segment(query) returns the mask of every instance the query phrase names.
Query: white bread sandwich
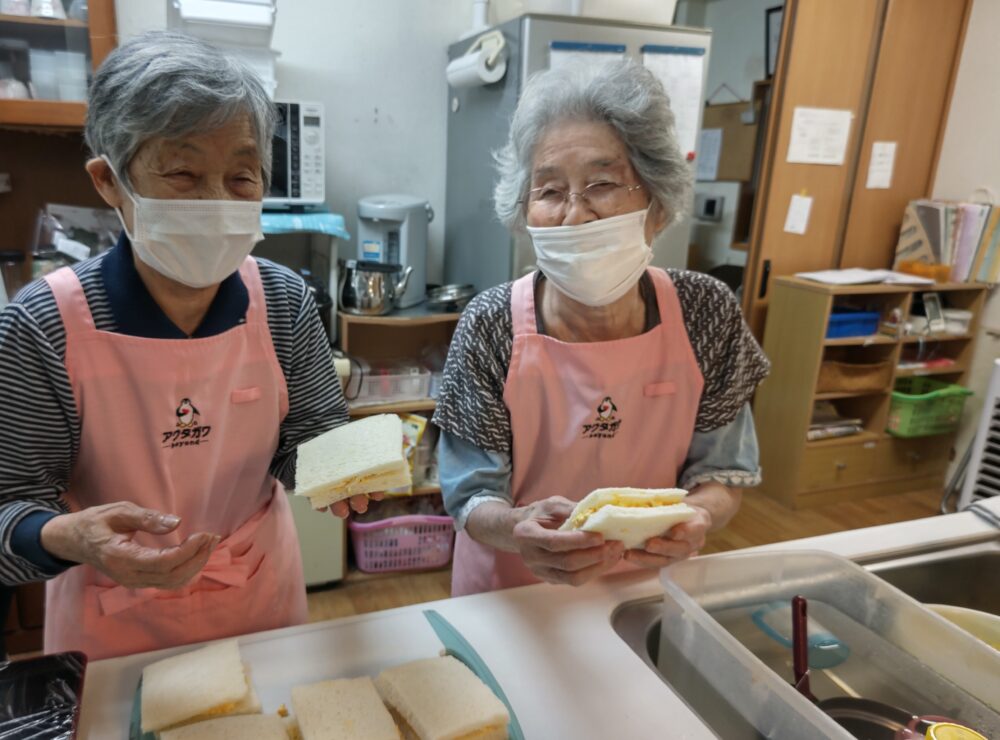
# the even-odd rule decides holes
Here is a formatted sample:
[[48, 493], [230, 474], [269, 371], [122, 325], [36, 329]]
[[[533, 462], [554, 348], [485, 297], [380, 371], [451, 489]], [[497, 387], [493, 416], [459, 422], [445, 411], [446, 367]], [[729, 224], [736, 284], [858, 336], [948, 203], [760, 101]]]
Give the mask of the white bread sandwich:
[[251, 714], [253, 715], [230, 716], [207, 720], [160, 733], [159, 740], [250, 740], [289, 740], [285, 720], [275, 714]]
[[403, 454], [403, 429], [401, 419], [392, 413], [368, 417], [334, 429], [298, 447], [296, 474], [296, 494], [308, 497], [314, 509], [321, 509], [351, 496], [387, 490], [411, 484], [410, 468]]
[[237, 640], [233, 639], [211, 644], [202, 648], [161, 660], [146, 667], [142, 675], [141, 722], [143, 732], [156, 732], [221, 716], [261, 713], [261, 703], [251, 685], [240, 654]]
[[565, 521], [560, 530], [578, 530], [602, 533], [606, 541], [621, 541], [626, 549], [641, 548], [648, 539], [663, 535], [674, 525], [691, 520], [697, 515], [693, 508], [682, 502], [688, 492], [678, 489], [603, 488], [593, 491], [577, 504], [569, 518]]
[[393, 712], [404, 731], [404, 737], [422, 740], [506, 740], [509, 714], [505, 706], [493, 693], [467, 666], [450, 656], [420, 660], [387, 669], [376, 678], [375, 685], [383, 699]]
[[291, 698], [301, 740], [400, 740], [401, 735], [388, 710], [384, 705], [370, 677], [330, 680], [292, 688]]

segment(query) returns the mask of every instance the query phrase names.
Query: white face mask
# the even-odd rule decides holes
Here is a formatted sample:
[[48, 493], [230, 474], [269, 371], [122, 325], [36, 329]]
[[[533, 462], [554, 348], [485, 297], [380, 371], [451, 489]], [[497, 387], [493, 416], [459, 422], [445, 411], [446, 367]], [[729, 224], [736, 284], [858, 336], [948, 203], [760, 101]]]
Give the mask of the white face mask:
[[133, 229], [130, 233], [119, 208], [118, 215], [135, 252], [141, 261], [166, 277], [193, 288], [203, 288], [219, 283], [238, 270], [255, 245], [264, 238], [261, 229], [262, 201], [192, 200], [147, 198], [131, 193], [111, 167], [119, 183], [134, 205]]
[[595, 307], [607, 305], [620, 299], [638, 282], [652, 258], [652, 251], [645, 240], [645, 223], [649, 208], [584, 224], [549, 227], [527, 227], [533, 243], [539, 269], [563, 293], [582, 304]]

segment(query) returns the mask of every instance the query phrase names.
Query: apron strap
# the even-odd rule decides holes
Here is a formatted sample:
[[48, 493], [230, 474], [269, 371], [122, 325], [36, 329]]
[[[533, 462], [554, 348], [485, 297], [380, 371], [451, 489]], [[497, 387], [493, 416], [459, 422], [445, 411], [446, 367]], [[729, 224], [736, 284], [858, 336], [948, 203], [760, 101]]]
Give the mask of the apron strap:
[[63, 267], [45, 276], [44, 279], [48, 284], [54, 296], [67, 335], [96, 331], [96, 327], [81, 283], [75, 271], [68, 267]]
[[267, 325], [267, 311], [265, 295], [257, 261], [252, 257], [247, 257], [241, 266], [239, 271], [249, 296], [249, 303], [246, 316], [247, 325], [258, 324]]
[[647, 271], [651, 278], [654, 287], [661, 324], [668, 325], [672, 322], [679, 322], [679, 326], [683, 326], [683, 316], [675, 287], [667, 272], [659, 268], [649, 267]]
[[537, 325], [534, 292], [536, 273], [533, 272], [520, 278], [513, 283], [511, 300], [513, 336], [537, 334]]

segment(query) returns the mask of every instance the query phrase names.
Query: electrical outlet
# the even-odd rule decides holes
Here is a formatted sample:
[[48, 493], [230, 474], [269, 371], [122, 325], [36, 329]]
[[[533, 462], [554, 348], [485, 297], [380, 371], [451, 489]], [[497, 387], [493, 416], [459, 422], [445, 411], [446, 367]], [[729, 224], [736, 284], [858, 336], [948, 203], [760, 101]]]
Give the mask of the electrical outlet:
[[9, 173], [0, 173], [0, 193], [6, 193], [12, 191], [11, 179]]

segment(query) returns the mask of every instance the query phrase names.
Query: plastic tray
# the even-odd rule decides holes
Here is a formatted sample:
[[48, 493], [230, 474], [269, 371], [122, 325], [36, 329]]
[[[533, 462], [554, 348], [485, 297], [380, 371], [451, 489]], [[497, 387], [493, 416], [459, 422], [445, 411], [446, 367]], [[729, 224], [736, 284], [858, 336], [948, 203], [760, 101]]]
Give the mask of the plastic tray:
[[853, 738], [848, 733], [792, 687], [791, 652], [755, 625], [752, 615], [765, 605], [789, 601], [798, 593], [809, 599], [810, 619], [849, 647], [849, 657], [833, 668], [811, 671], [812, 689], [819, 699], [848, 695], [845, 687], [858, 695], [921, 714], [947, 714], [990, 737], [1000, 737], [1000, 655], [869, 572], [841, 557], [811, 550], [770, 553], [710, 556], [674, 564], [660, 573], [665, 593], [661, 631], [659, 664], [663, 670], [673, 654], [681, 656], [695, 674], [688, 679], [701, 682], [758, 732], [767, 738]]
[[430, 398], [431, 372], [425, 368], [416, 366], [393, 366], [395, 367], [372, 368], [365, 371], [360, 381], [351, 379], [348, 385], [349, 391], [356, 393], [348, 400], [352, 407], [423, 400]]

